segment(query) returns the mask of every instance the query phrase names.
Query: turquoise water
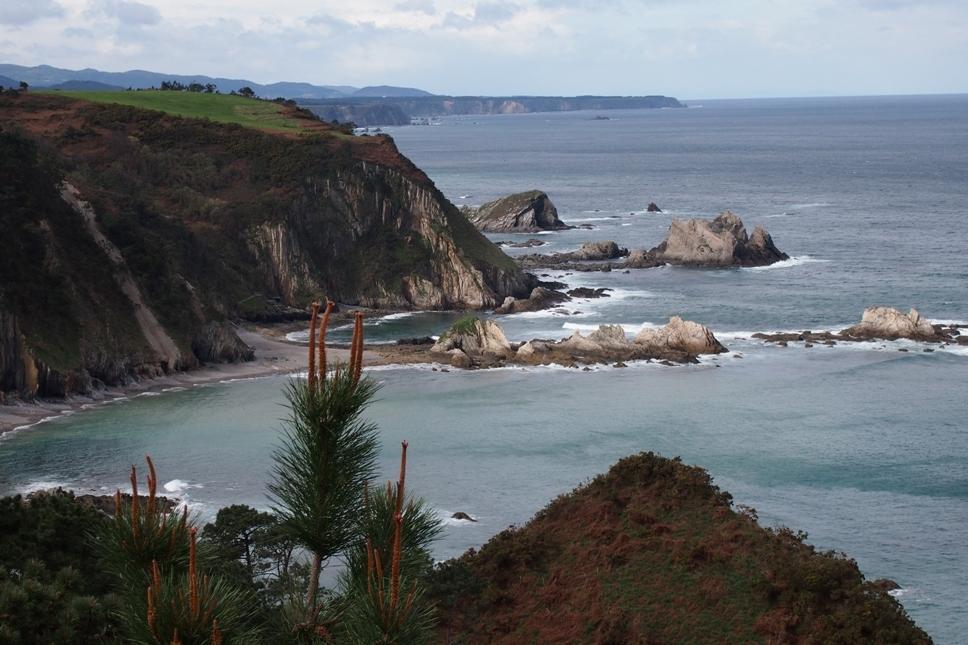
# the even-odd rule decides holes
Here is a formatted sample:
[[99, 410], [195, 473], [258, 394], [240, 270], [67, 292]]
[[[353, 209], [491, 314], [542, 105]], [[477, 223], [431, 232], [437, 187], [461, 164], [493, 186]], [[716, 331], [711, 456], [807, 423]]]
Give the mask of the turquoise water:
[[[370, 417], [382, 427], [382, 475], [393, 477], [402, 439], [411, 441], [409, 481], [444, 518], [463, 510], [481, 521], [448, 523], [436, 555], [444, 559], [480, 543], [509, 524], [524, 522], [544, 504], [630, 453], [648, 449], [706, 467], [737, 502], [757, 507], [762, 521], [806, 530], [812, 544], [849, 553], [868, 576], [895, 578], [903, 587], [899, 597], [917, 621], [941, 643], [959, 643], [968, 624], [968, 421], [968, 347], [924, 351], [926, 345], [908, 342], [779, 348], [748, 338], [756, 330], [842, 328], [870, 304], [917, 305], [930, 318], [968, 321], [965, 214], [968, 197], [968, 99], [959, 97], [710, 104], [702, 109], [620, 113], [614, 121], [590, 121], [591, 115], [542, 115], [448, 120], [441, 126], [395, 130], [398, 143], [453, 201], [478, 203], [501, 193], [537, 186], [550, 192], [565, 221], [587, 218], [599, 229], [546, 235], [552, 249], [570, 248], [585, 240], [612, 239], [634, 248], [658, 243], [671, 215], [647, 216], [638, 212], [651, 199], [674, 213], [710, 215], [730, 205], [750, 224], [763, 223], [795, 261], [765, 270], [696, 271], [673, 269], [558, 276], [571, 283], [614, 288], [613, 298], [569, 303], [567, 315], [544, 313], [500, 318], [511, 339], [561, 335], [607, 323], [624, 323], [631, 332], [679, 313], [710, 325], [732, 352], [693, 366], [634, 365], [626, 369], [509, 369], [470, 373], [413, 368], [372, 370], [384, 384]], [[281, 426], [284, 376], [188, 389], [107, 404], [0, 439], [0, 494], [57, 485], [107, 493], [126, 483], [126, 468], [151, 453], [167, 486], [207, 517], [229, 502], [265, 506], [264, 481]], [[441, 332], [454, 315], [427, 313], [368, 321], [370, 340]]]

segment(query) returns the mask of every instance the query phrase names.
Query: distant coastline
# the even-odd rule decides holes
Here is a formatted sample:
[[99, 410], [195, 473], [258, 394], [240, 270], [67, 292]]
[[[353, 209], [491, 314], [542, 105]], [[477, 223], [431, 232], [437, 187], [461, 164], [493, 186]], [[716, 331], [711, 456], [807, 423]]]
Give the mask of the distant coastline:
[[426, 96], [403, 96], [357, 97], [326, 99], [298, 99], [299, 106], [309, 109], [325, 121], [352, 122], [359, 126], [409, 125], [415, 119], [424, 119], [456, 115], [483, 115], [590, 110], [684, 108], [686, 104], [673, 97], [659, 95], [643, 96], [578, 96], [572, 97], [552, 96], [451, 96], [430, 95]]

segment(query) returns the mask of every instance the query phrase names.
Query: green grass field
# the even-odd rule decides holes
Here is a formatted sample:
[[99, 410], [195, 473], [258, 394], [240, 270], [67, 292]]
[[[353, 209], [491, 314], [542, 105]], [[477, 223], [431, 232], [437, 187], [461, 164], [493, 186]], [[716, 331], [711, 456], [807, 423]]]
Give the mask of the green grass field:
[[143, 90], [137, 91], [103, 92], [91, 91], [53, 91], [49, 93], [96, 102], [121, 104], [140, 108], [157, 110], [178, 116], [209, 119], [213, 121], [238, 124], [248, 127], [269, 130], [294, 132], [302, 129], [306, 122], [286, 114], [284, 106], [276, 103], [237, 96], [170, 91]]

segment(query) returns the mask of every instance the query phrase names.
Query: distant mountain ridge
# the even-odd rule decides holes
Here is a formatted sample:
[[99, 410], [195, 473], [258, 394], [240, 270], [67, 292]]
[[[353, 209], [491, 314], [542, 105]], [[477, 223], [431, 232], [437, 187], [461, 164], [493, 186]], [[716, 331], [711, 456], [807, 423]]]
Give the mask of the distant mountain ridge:
[[[260, 96], [268, 98], [309, 99], [392, 96], [397, 97], [415, 97], [432, 95], [424, 90], [391, 86], [364, 87], [319, 85], [302, 82], [279, 82], [263, 84], [244, 79], [235, 79], [202, 75], [167, 74], [144, 70], [131, 70], [123, 72], [107, 72], [91, 68], [73, 70], [44, 65], [31, 67], [9, 64], [0, 64], [0, 77], [8, 77], [7, 82], [0, 81], [3, 86], [14, 86], [25, 80], [31, 87], [60, 89], [66, 83], [95, 83], [111, 86], [91, 89], [142, 89], [159, 86], [163, 81], [177, 81], [184, 84], [195, 82], [202, 84], [214, 83], [221, 92], [237, 91], [243, 87], [249, 86]], [[86, 89], [75, 85], [69, 89]]]

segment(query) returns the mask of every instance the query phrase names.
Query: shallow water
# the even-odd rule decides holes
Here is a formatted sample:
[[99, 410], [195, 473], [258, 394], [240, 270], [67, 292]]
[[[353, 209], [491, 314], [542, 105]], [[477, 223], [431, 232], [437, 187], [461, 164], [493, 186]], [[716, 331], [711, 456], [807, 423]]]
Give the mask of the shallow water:
[[[706, 467], [737, 502], [757, 507], [762, 521], [806, 530], [815, 545], [849, 553], [868, 576], [896, 579], [909, 613], [941, 643], [958, 643], [968, 624], [968, 539], [968, 395], [968, 347], [952, 347], [925, 354], [926, 345], [908, 342], [780, 348], [749, 339], [754, 330], [839, 329], [854, 322], [867, 305], [918, 306], [930, 318], [968, 321], [968, 275], [963, 258], [968, 197], [968, 98], [926, 98], [710, 103], [704, 109], [621, 112], [611, 121], [591, 121], [592, 114], [530, 115], [445, 120], [442, 126], [395, 129], [398, 145], [457, 203], [478, 203], [505, 193], [537, 186], [548, 191], [566, 222], [586, 218], [599, 229], [551, 234], [541, 252], [575, 247], [584, 240], [613, 239], [633, 248], [653, 246], [674, 214], [710, 215], [729, 205], [750, 225], [763, 224], [794, 261], [762, 270], [695, 271], [675, 268], [558, 276], [571, 284], [614, 288], [611, 298], [568, 303], [566, 315], [543, 312], [501, 318], [510, 339], [560, 336], [606, 323], [624, 323], [629, 332], [678, 314], [709, 324], [732, 352], [683, 368], [637, 363], [626, 369], [508, 369], [471, 373], [420, 368], [373, 370], [384, 385], [371, 415], [383, 434], [382, 475], [393, 477], [402, 438], [411, 441], [409, 482], [445, 517], [460, 509], [481, 520], [477, 523], [449, 521], [436, 555], [454, 556], [512, 523], [522, 523], [551, 499], [633, 452], [651, 450]], [[126, 484], [126, 468], [151, 453], [165, 482], [205, 516], [229, 502], [265, 506], [264, 481], [281, 426], [284, 376], [190, 389], [106, 405], [0, 439], [0, 494], [59, 484], [106, 493]], [[441, 333], [456, 315], [420, 313], [367, 322], [369, 340]], [[651, 199], [672, 212], [656, 216], [639, 213]]]

